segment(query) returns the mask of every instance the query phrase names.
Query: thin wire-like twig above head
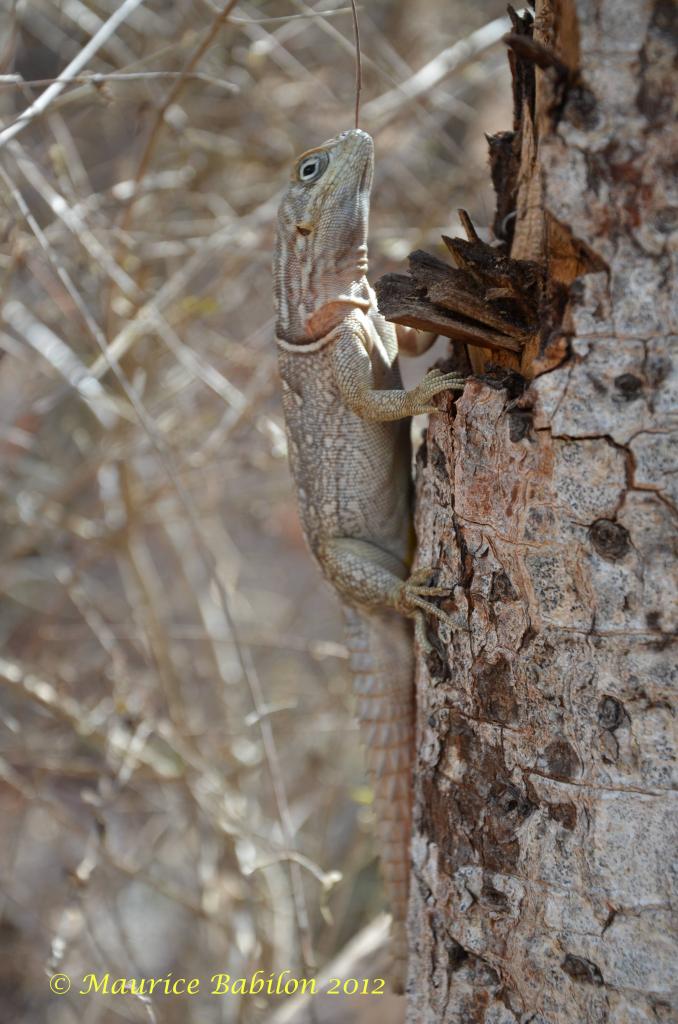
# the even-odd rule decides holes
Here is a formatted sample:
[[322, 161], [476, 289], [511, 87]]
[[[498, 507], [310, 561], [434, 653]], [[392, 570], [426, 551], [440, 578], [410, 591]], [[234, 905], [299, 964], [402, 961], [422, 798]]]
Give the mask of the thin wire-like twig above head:
[[356, 0], [351, 0], [355, 46], [356, 72], [355, 113], [355, 128], [359, 128], [359, 122], [360, 100], [362, 85], [361, 53], [359, 27], [356, 3]]

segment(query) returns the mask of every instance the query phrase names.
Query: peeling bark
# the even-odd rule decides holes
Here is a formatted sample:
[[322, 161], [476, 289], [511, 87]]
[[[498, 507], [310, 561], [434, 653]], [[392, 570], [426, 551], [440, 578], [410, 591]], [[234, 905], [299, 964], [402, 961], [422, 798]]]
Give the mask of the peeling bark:
[[430, 625], [431, 653], [420, 654], [418, 752], [410, 930], [412, 952], [408, 1020], [462, 1024], [646, 1024], [675, 1020], [677, 947], [672, 868], [676, 845], [674, 694], [676, 679], [676, 375], [674, 355], [678, 318], [671, 287], [678, 237], [674, 6], [665, 0], [546, 0], [537, 6], [535, 26], [514, 25], [522, 40], [511, 46], [517, 107], [515, 129], [492, 143], [492, 168], [506, 255], [542, 264], [546, 278], [539, 330], [520, 356], [503, 352], [501, 370], [494, 353], [485, 352], [483, 369], [456, 404], [444, 397], [418, 457], [419, 564], [438, 566], [436, 583], [450, 585], [450, 597], [440, 602], [456, 626]]

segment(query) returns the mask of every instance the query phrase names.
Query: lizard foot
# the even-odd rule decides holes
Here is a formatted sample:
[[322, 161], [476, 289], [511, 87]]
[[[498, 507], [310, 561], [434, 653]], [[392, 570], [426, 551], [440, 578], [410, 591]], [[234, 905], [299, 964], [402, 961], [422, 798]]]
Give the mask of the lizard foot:
[[415, 415], [423, 413], [436, 413], [440, 411], [436, 406], [431, 405], [431, 399], [437, 394], [450, 390], [463, 390], [467, 379], [458, 373], [443, 373], [439, 369], [435, 368], [427, 372], [423, 379], [410, 393], [412, 406], [411, 415]]
[[435, 367], [428, 370], [425, 376], [424, 380], [432, 380], [434, 379], [443, 380], [450, 383], [459, 382], [463, 388], [466, 379], [465, 375], [457, 371], [442, 372], [439, 368]]
[[[450, 617], [435, 605], [421, 597], [415, 590], [428, 590], [430, 595], [440, 596], [441, 592], [438, 588], [417, 588], [413, 591], [409, 591], [406, 599], [409, 606], [409, 614], [412, 615], [415, 610], [420, 610], [430, 616], [452, 627], [454, 622]], [[443, 595], [449, 591], [442, 591]]]
[[450, 587], [430, 586], [428, 580], [435, 571], [430, 567], [423, 567], [412, 573], [406, 582], [411, 592], [421, 596], [444, 596], [450, 593]]
[[428, 568], [421, 568], [413, 573], [409, 579], [400, 584], [396, 599], [396, 607], [404, 614], [416, 619], [423, 613], [440, 621], [450, 626], [454, 625], [452, 619], [427, 598], [450, 595], [450, 587], [429, 586], [424, 581], [430, 578], [432, 570]]

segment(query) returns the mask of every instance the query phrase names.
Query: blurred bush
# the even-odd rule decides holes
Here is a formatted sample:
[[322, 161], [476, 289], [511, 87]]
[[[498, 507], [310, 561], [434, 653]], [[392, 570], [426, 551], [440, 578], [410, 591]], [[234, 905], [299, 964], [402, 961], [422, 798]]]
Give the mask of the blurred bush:
[[[112, 35], [101, 26], [124, 5], [115, 0], [5, 0], [0, 15], [0, 116], [4, 130], [19, 119], [100, 30], [104, 41], [78, 74], [10, 139], [0, 134], [1, 314], [0, 327], [0, 650], [0, 1019], [13, 1022], [250, 1021], [263, 1020], [272, 1001], [250, 997], [144, 999], [77, 995], [77, 980], [89, 971], [127, 977], [239, 975], [290, 969], [300, 977], [331, 956], [383, 906], [372, 850], [370, 798], [351, 714], [350, 689], [338, 611], [305, 552], [290, 486], [277, 392], [269, 266], [277, 199], [295, 155], [352, 124], [354, 71], [350, 10], [325, 2], [240, 2], [225, 19], [218, 0], [153, 0], [133, 5]], [[376, 136], [377, 164], [371, 231], [372, 276], [398, 268], [408, 251], [457, 230], [456, 206], [463, 205], [481, 227], [492, 219], [483, 133], [510, 127], [509, 87], [501, 45], [490, 46], [450, 70], [435, 64], [423, 90], [414, 72], [503, 12], [495, 0], [413, 0], [408, 5], [377, 0], [360, 11], [364, 61], [363, 126]], [[70, 996], [51, 995], [45, 974], [59, 970], [75, 979]]]

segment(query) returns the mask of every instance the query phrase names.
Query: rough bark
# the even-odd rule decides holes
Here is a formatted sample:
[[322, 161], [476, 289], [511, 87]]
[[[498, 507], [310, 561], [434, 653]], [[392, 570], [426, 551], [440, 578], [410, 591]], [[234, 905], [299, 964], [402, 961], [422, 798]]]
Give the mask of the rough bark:
[[434, 652], [419, 657], [419, 711], [411, 939], [409, 1021], [475, 1024], [647, 1024], [675, 1019], [676, 934], [671, 867], [675, 854], [675, 737], [671, 712], [675, 682], [676, 430], [672, 349], [678, 327], [671, 289], [677, 237], [673, 5], [667, 0], [565, 0], [537, 4], [535, 25], [517, 17], [510, 43], [516, 105], [515, 130], [492, 141], [492, 174], [499, 191], [497, 230], [508, 256], [541, 264], [546, 278], [540, 301], [540, 328], [520, 355], [483, 351], [481, 373], [456, 404], [444, 398], [418, 458], [419, 564], [435, 566], [452, 594], [440, 604], [454, 619], [455, 629], [430, 627]]

